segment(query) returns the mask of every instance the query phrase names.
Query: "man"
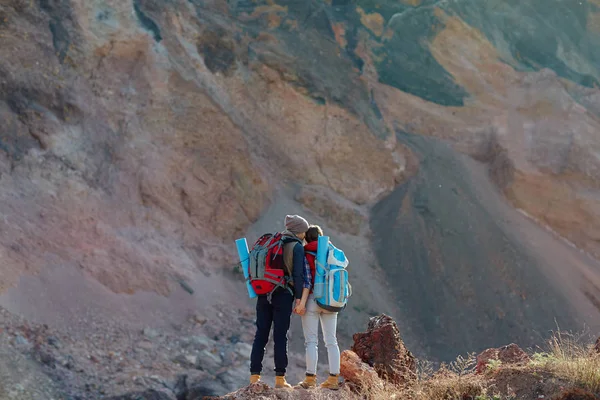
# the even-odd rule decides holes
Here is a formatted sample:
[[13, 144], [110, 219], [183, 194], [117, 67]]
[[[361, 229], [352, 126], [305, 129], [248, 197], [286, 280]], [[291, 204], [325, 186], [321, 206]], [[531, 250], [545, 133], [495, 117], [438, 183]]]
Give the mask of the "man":
[[271, 328], [273, 325], [274, 355], [276, 378], [276, 388], [291, 388], [292, 386], [286, 382], [285, 376], [288, 363], [287, 350], [287, 333], [289, 329], [292, 309], [300, 303], [304, 284], [304, 263], [305, 259], [303, 241], [310, 224], [299, 215], [286, 215], [285, 220], [286, 231], [282, 232], [284, 273], [288, 277], [289, 287], [279, 287], [269, 295], [258, 296], [256, 308], [256, 324], [257, 328], [251, 354], [250, 376], [250, 383], [259, 382], [262, 369], [262, 363]]

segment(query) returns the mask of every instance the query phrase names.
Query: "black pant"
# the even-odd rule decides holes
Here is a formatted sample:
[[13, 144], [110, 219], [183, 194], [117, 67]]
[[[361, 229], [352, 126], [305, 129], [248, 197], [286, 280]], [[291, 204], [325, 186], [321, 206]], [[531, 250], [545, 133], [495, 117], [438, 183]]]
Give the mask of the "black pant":
[[256, 307], [256, 324], [257, 328], [253, 345], [251, 356], [251, 363], [250, 368], [251, 374], [260, 374], [262, 370], [262, 363], [271, 328], [274, 324], [273, 331], [275, 371], [277, 376], [284, 376], [288, 365], [287, 348], [287, 333], [289, 329], [294, 300], [292, 294], [287, 290], [281, 288], [274, 291], [270, 304], [266, 296], [259, 296]]

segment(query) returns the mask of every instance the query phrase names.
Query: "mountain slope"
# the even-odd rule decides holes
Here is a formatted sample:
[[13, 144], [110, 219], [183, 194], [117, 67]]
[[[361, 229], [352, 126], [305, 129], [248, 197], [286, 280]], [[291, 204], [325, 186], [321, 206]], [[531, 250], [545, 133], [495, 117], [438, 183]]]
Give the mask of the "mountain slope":
[[404, 321], [407, 342], [416, 352], [447, 360], [460, 352], [517, 341], [527, 346], [559, 322], [562, 328], [598, 327], [599, 268], [593, 257], [600, 257], [600, 110], [598, 37], [600, 14], [599, 1], [387, 1], [61, 0], [36, 2], [9, 0], [0, 5], [0, 226], [0, 304], [35, 321], [70, 327], [82, 335], [109, 321], [135, 330], [147, 324], [167, 330], [199, 309], [223, 323], [217, 312], [228, 307], [251, 310], [239, 275], [232, 274], [236, 260], [232, 240], [245, 235], [251, 240], [264, 230], [279, 229], [288, 209], [321, 223], [334, 240], [349, 249], [360, 285], [341, 327], [343, 341], [374, 312], [386, 311]]

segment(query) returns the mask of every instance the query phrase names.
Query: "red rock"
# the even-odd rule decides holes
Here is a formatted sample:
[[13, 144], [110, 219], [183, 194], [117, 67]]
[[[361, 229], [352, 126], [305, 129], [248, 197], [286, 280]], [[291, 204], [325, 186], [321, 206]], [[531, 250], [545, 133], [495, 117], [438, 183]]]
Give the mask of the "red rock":
[[341, 355], [340, 373], [346, 382], [351, 383], [359, 388], [364, 387], [371, 387], [383, 385], [383, 381], [379, 377], [374, 368], [363, 362], [355, 352], [346, 349]]
[[484, 351], [477, 356], [476, 373], [484, 373], [490, 360], [498, 360], [504, 364], [516, 364], [528, 362], [530, 358], [519, 346], [513, 343], [499, 348], [491, 348]]
[[378, 374], [380, 378], [396, 384], [404, 384], [416, 378], [416, 364], [415, 359], [411, 352], [407, 350], [400, 336], [399, 330], [396, 324], [392, 318], [384, 314], [370, 319], [367, 332], [362, 333], [358, 333], [353, 336], [354, 342], [352, 349], [363, 361], [373, 367]]
[[513, 343], [506, 346], [504, 346], [498, 349], [498, 358], [502, 363], [507, 364], [513, 364], [524, 363], [530, 361], [530, 358], [525, 351], [524, 351], [516, 344]]

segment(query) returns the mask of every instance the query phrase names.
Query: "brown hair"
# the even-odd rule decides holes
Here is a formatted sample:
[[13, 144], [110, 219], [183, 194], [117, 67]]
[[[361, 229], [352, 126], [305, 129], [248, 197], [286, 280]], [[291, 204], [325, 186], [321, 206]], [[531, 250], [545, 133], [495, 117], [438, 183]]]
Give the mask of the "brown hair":
[[307, 243], [309, 243], [318, 240], [318, 236], [323, 236], [323, 232], [320, 226], [316, 225], [311, 225], [308, 230], [307, 230], [305, 239]]

